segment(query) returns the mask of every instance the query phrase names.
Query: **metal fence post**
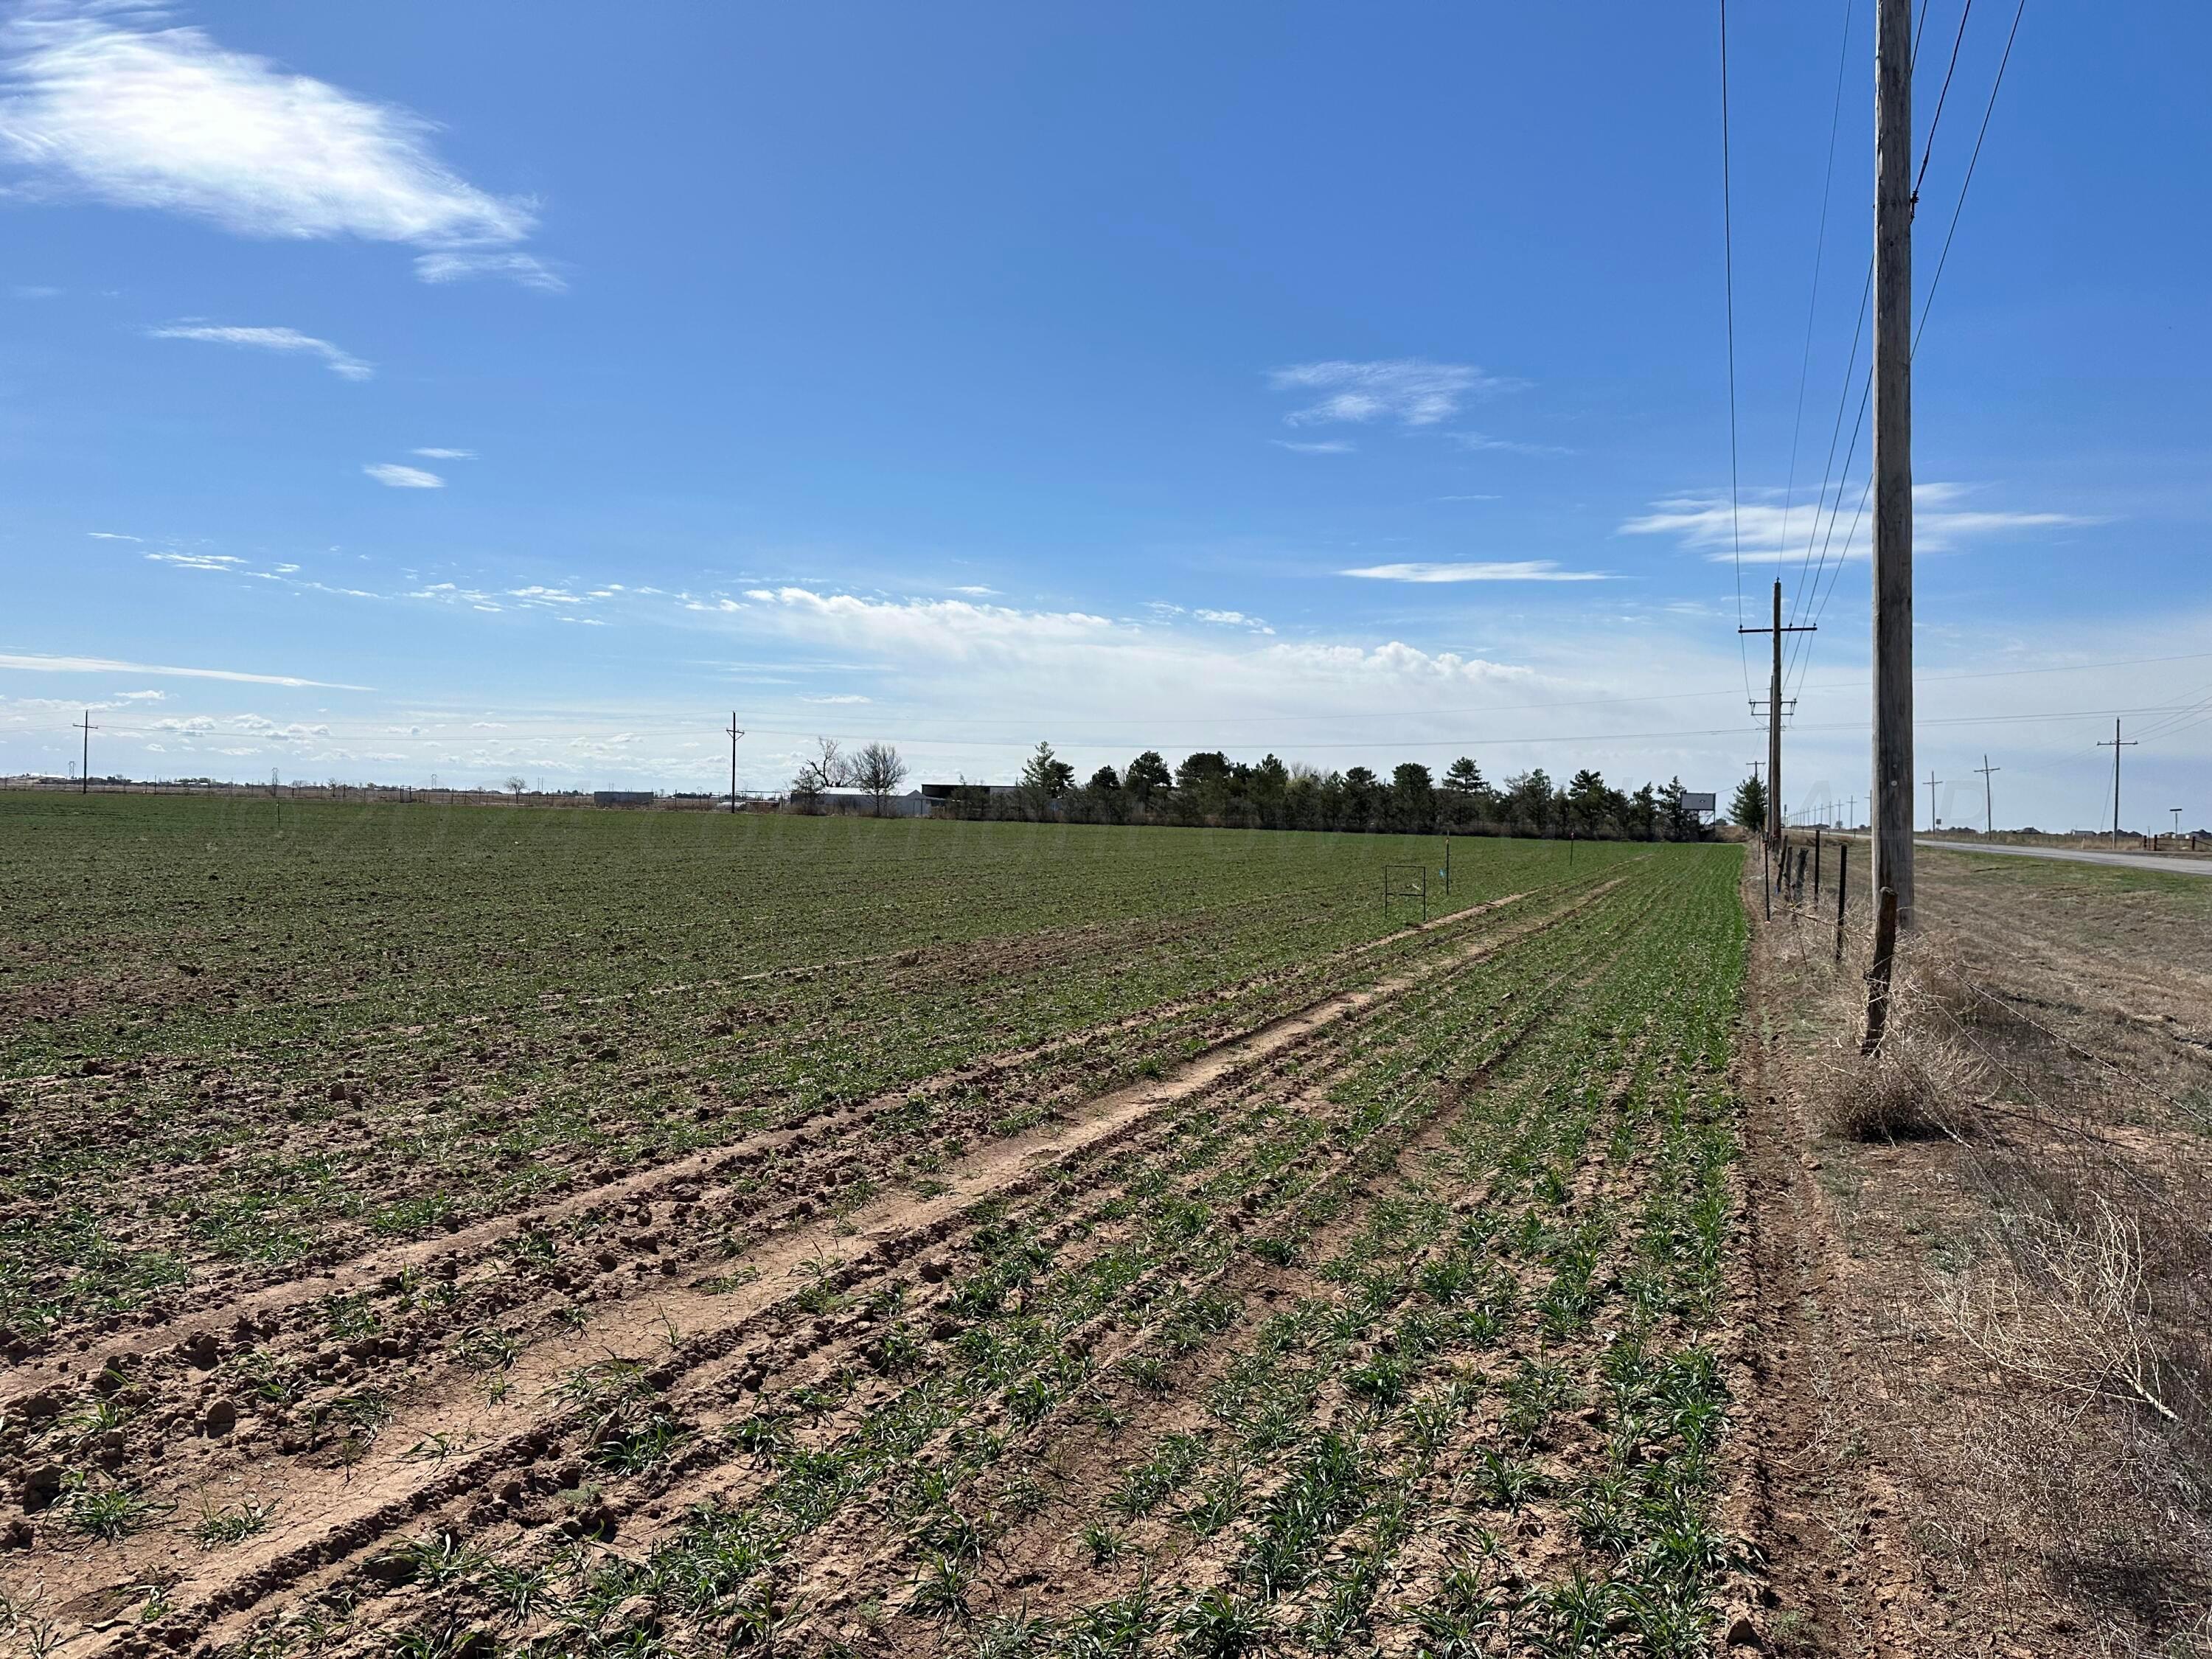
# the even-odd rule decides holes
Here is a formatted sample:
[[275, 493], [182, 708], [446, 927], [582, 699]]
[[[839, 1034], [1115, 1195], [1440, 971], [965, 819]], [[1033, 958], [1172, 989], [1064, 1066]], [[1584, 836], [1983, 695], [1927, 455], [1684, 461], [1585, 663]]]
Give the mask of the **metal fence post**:
[[1842, 962], [1845, 929], [1845, 915], [1849, 845], [1847, 842], [1839, 844], [1839, 869], [1837, 889], [1834, 959], [1838, 963]]
[[1882, 888], [1878, 909], [1872, 963], [1867, 975], [1868, 992], [1865, 1034], [1861, 1045], [1862, 1054], [1873, 1054], [1878, 1048], [1885, 1031], [1893, 970], [1898, 920], [1898, 901], [1894, 888]]

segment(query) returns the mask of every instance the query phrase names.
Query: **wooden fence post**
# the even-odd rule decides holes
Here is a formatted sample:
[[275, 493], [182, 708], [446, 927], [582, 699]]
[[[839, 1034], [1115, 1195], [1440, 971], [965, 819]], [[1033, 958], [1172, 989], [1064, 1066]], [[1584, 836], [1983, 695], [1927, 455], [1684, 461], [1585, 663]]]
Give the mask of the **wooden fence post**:
[[1764, 917], [1767, 921], [1771, 921], [1771, 896], [1774, 885], [1771, 875], [1771, 842], [1762, 838], [1762, 893]]
[[1867, 976], [1869, 988], [1865, 1035], [1860, 1046], [1863, 1055], [1876, 1053], [1886, 1028], [1896, 938], [1898, 902], [1894, 888], [1881, 889], [1876, 921], [1873, 960]]

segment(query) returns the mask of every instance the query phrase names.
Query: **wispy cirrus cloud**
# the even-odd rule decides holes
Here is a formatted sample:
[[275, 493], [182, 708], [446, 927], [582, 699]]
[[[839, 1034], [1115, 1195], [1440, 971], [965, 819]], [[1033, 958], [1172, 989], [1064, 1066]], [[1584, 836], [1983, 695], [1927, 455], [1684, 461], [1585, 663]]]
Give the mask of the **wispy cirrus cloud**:
[[410, 453], [419, 458], [435, 459], [475, 459], [475, 451], [461, 448], [427, 447], [412, 449]]
[[196, 341], [286, 353], [302, 353], [321, 358], [332, 373], [348, 380], [364, 380], [374, 377], [374, 368], [331, 343], [287, 326], [230, 326], [191, 324], [181, 324], [146, 330], [149, 337]]
[[1474, 582], [1580, 582], [1608, 580], [1606, 573], [1564, 569], [1554, 561], [1510, 561], [1506, 562], [1406, 562], [1345, 569], [1337, 574], [1346, 577], [1425, 584], [1444, 584]]
[[393, 463], [364, 464], [362, 471], [368, 477], [389, 488], [416, 489], [433, 489], [445, 488], [445, 479], [439, 475], [425, 470]]
[[[1842, 490], [1843, 510], [1832, 524], [1827, 509], [1806, 503], [1785, 504], [1776, 491], [1763, 490], [1733, 504], [1727, 497], [1685, 495], [1654, 501], [1651, 511], [1623, 521], [1619, 533], [1671, 535], [1683, 550], [1701, 554], [1709, 562], [1786, 563], [1823, 554], [1828, 558], [1859, 559], [1868, 556], [1869, 518], [1856, 512], [1863, 486]], [[2104, 522], [2098, 518], [2054, 512], [1972, 509], [1954, 506], [1984, 487], [1953, 482], [1931, 482], [1913, 487], [1915, 550], [1933, 553], [1957, 551], [1967, 542], [2009, 532], [2085, 526]]]
[[274, 240], [361, 239], [419, 246], [418, 275], [433, 283], [472, 275], [504, 275], [536, 288], [559, 288], [561, 280], [533, 257], [514, 251], [536, 225], [532, 204], [477, 189], [440, 159], [430, 143], [434, 125], [403, 108], [360, 97], [258, 56], [225, 48], [198, 27], [174, 25], [155, 6], [33, 0], [0, 27], [0, 163], [15, 176], [15, 194], [33, 198], [84, 199], [198, 218], [239, 235]]
[[1564, 456], [1576, 453], [1568, 447], [1502, 439], [1478, 432], [1459, 431], [1447, 434], [1453, 443], [1469, 451], [1504, 453], [1533, 456]]
[[147, 561], [179, 568], [222, 573], [237, 574], [246, 562], [234, 556], [158, 551], [143, 555]]
[[1297, 453], [1317, 454], [1338, 454], [1355, 452], [1356, 445], [1349, 441], [1337, 440], [1304, 441], [1276, 439], [1269, 441], [1276, 446]]
[[234, 670], [156, 665], [93, 657], [26, 653], [0, 653], [0, 669], [40, 672], [105, 673], [179, 677], [290, 687], [367, 691], [374, 688], [289, 676], [268, 674]]
[[545, 292], [562, 292], [568, 287], [566, 279], [544, 261], [531, 254], [511, 251], [501, 252], [447, 252], [421, 255], [414, 263], [418, 278], [427, 283], [440, 284], [483, 276], [504, 276], [521, 285]]
[[1390, 419], [1409, 427], [1430, 426], [1452, 417], [1468, 399], [1522, 388], [1527, 382], [1488, 374], [1474, 365], [1407, 358], [1366, 362], [1333, 360], [1291, 365], [1270, 371], [1267, 381], [1273, 391], [1317, 393], [1317, 400], [1290, 412], [1283, 418], [1292, 426], [1334, 422], [1364, 423]]

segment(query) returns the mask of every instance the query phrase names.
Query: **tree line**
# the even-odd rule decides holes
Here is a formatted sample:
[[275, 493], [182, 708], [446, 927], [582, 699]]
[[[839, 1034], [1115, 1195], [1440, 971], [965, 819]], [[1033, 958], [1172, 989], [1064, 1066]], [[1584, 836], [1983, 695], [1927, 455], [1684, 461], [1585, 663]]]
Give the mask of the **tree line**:
[[1425, 763], [1402, 762], [1386, 778], [1362, 765], [1331, 772], [1267, 755], [1255, 763], [1235, 762], [1220, 750], [1193, 753], [1172, 768], [1158, 751], [1147, 750], [1121, 769], [1104, 765], [1082, 783], [1073, 768], [1041, 741], [1011, 791], [963, 784], [954, 790], [950, 810], [969, 817], [1075, 822], [1365, 831], [1585, 836], [1595, 838], [1692, 841], [1705, 833], [1679, 777], [1624, 792], [1587, 768], [1561, 784], [1539, 767], [1492, 783], [1473, 757], [1460, 757], [1437, 778]]

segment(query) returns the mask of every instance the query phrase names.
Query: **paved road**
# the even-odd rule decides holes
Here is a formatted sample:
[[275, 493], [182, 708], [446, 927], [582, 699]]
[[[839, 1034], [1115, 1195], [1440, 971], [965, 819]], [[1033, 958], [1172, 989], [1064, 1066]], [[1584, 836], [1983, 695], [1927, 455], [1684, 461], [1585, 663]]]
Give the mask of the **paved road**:
[[1927, 837], [1916, 837], [1916, 846], [1972, 853], [2028, 857], [2110, 866], [2166, 873], [2212, 877], [2212, 863], [2149, 854], [2082, 850], [1996, 843], [1962, 843]]

